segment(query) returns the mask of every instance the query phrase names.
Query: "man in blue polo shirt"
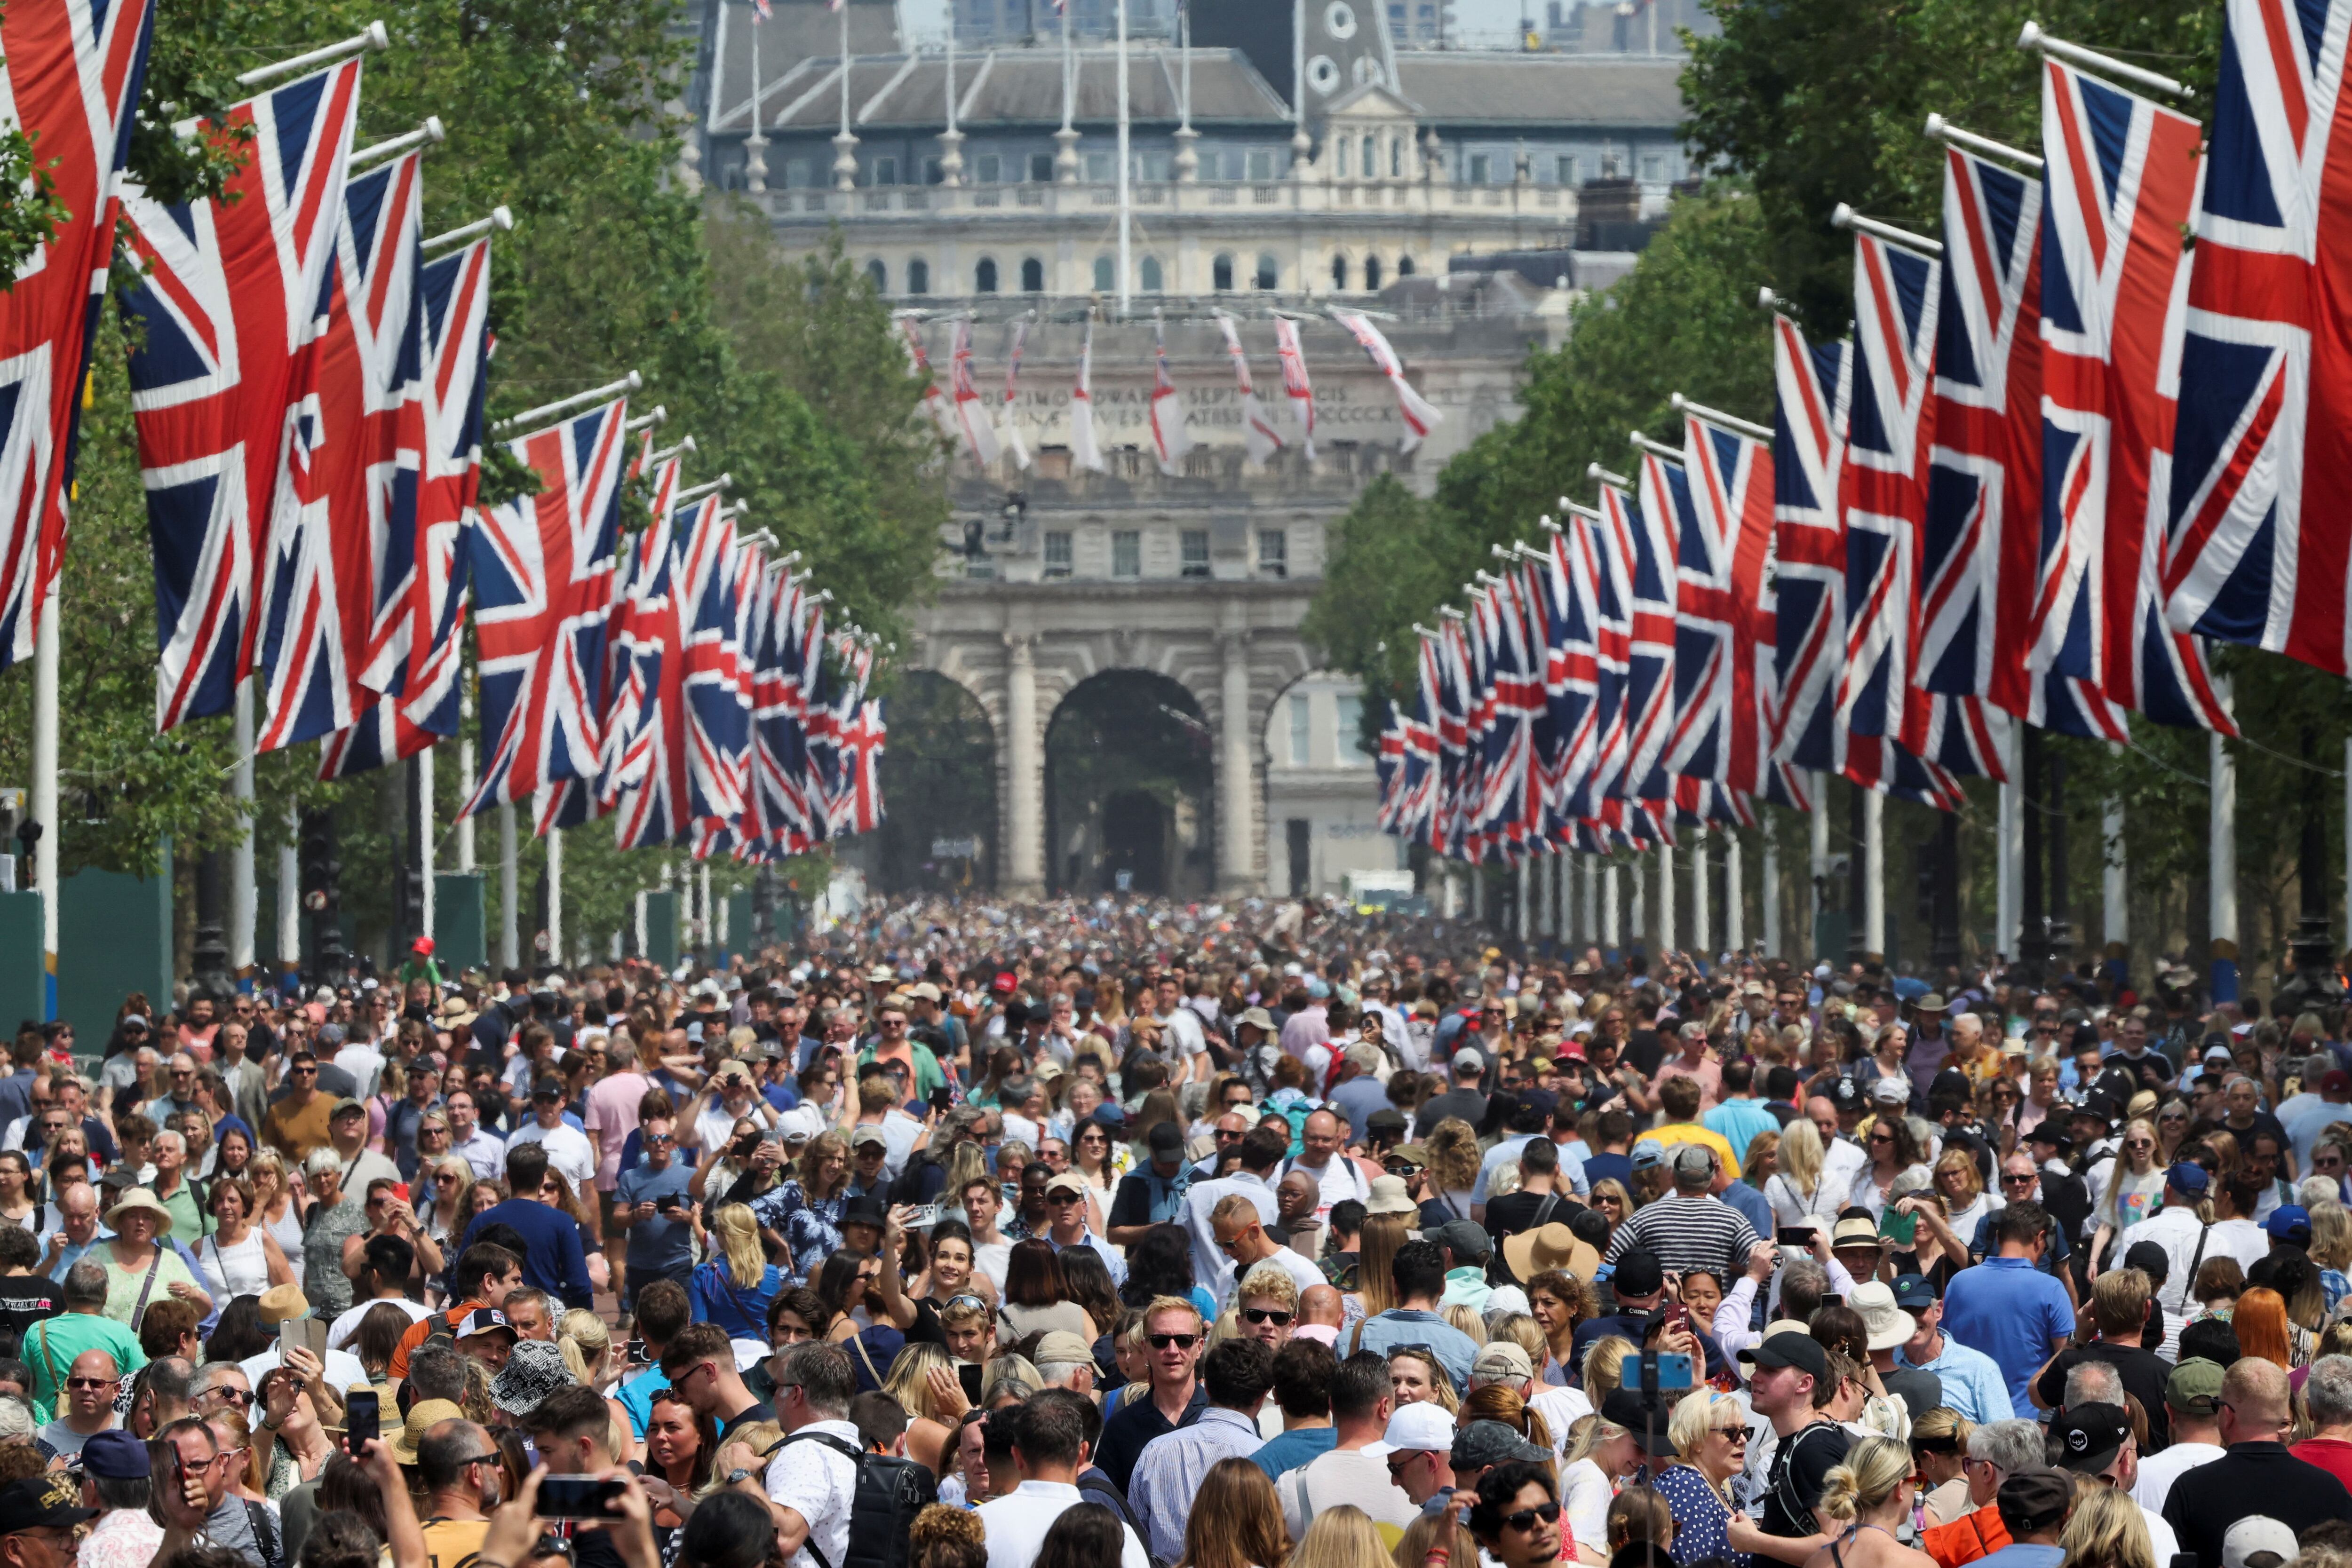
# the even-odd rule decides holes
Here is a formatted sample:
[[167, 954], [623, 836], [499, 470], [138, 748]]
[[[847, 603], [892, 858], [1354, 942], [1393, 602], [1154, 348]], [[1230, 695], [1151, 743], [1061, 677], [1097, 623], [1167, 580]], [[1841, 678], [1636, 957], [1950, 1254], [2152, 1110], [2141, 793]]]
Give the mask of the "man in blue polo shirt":
[[2035, 1203], [2011, 1204], [1999, 1217], [1993, 1234], [1998, 1254], [1956, 1275], [1945, 1291], [1942, 1329], [1951, 1339], [1990, 1356], [2000, 1367], [2014, 1409], [2032, 1409], [2027, 1389], [2034, 1373], [2069, 1343], [2074, 1322], [2074, 1305], [2063, 1284], [2036, 1268], [2049, 1244], [2053, 1226], [2047, 1211]]

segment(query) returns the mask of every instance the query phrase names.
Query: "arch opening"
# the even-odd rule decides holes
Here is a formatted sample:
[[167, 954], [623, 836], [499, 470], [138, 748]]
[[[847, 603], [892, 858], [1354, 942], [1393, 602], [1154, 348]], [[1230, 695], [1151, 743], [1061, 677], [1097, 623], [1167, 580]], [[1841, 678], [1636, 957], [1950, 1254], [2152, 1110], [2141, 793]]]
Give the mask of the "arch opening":
[[882, 892], [983, 890], [994, 885], [998, 829], [995, 734], [987, 712], [967, 687], [932, 670], [905, 671], [886, 706], [890, 739], [879, 764], [879, 783], [887, 811], [877, 833], [861, 836], [869, 886]]
[[1194, 696], [1177, 681], [1150, 671], [1120, 668], [1094, 674], [1076, 686], [1055, 709], [1045, 737], [1046, 877], [1054, 891], [1079, 894], [1124, 891], [1183, 897], [1208, 895], [1214, 888], [1213, 733]]

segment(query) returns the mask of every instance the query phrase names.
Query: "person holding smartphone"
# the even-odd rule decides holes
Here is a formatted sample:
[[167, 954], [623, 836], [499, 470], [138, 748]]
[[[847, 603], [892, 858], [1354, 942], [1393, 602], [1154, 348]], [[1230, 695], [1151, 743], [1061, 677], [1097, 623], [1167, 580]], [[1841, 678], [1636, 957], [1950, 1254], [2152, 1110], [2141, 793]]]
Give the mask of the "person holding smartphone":
[[626, 1237], [624, 1308], [631, 1311], [637, 1291], [656, 1279], [670, 1279], [684, 1286], [693, 1274], [694, 1243], [700, 1231], [700, 1210], [688, 1191], [693, 1172], [677, 1163], [675, 1124], [666, 1116], [646, 1120], [640, 1133], [642, 1155], [638, 1165], [620, 1174], [614, 1186], [608, 1228]]

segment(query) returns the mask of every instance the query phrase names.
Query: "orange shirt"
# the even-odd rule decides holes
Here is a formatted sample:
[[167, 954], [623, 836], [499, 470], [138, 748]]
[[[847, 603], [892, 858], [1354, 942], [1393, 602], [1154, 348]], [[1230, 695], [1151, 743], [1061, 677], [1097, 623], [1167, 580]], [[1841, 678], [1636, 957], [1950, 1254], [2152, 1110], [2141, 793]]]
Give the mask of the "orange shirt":
[[[388, 1376], [395, 1382], [406, 1377], [411, 1354], [430, 1336], [430, 1315], [414, 1322], [404, 1333], [388, 1365]], [[468, 1312], [491, 1305], [485, 1301], [468, 1301], [445, 1308], [445, 1315], [453, 1331]]]

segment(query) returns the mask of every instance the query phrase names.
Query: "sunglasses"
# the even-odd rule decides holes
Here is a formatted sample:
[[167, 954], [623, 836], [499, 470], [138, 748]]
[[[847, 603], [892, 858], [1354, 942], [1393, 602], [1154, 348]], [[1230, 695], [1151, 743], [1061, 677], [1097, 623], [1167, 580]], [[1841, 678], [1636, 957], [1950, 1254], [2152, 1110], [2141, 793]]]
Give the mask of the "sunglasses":
[[120, 1382], [120, 1378], [103, 1378], [73, 1376], [67, 1379], [67, 1386], [71, 1389], [97, 1389], [116, 1386]]
[[1752, 1436], [1748, 1428], [1743, 1425], [1710, 1427], [1710, 1433], [1735, 1446], [1746, 1446], [1750, 1440]]
[[1293, 1321], [1294, 1312], [1276, 1309], [1244, 1309], [1243, 1316], [1249, 1323], [1259, 1324], [1270, 1322], [1277, 1326], [1286, 1326]]
[[1555, 1500], [1505, 1515], [1500, 1522], [1511, 1529], [1523, 1532], [1531, 1531], [1538, 1520], [1547, 1524], [1557, 1523], [1563, 1509], [1560, 1503]]
[[1199, 1336], [1193, 1333], [1152, 1333], [1146, 1336], [1149, 1343], [1153, 1349], [1165, 1349], [1171, 1346], [1189, 1351], [1197, 1343]]
[[216, 1398], [241, 1407], [249, 1406], [256, 1397], [251, 1392], [226, 1386], [207, 1389], [201, 1397]]

